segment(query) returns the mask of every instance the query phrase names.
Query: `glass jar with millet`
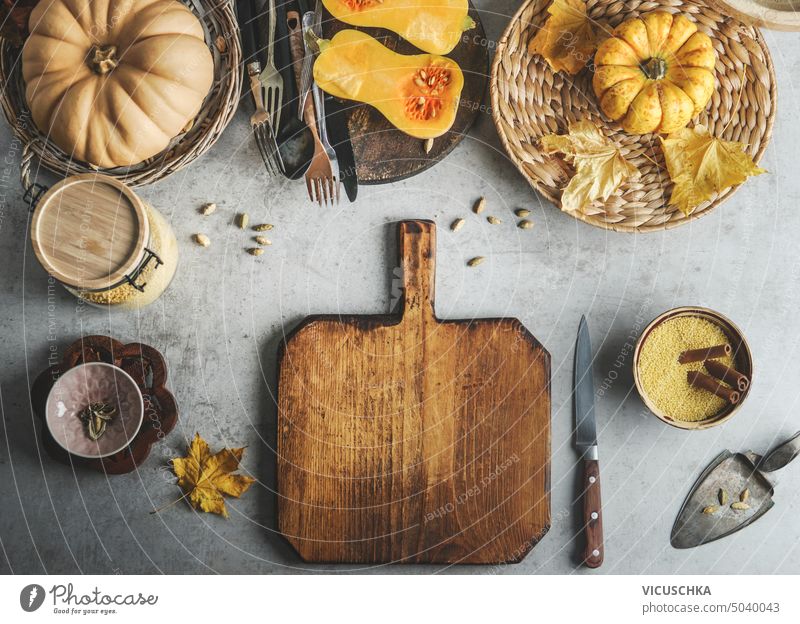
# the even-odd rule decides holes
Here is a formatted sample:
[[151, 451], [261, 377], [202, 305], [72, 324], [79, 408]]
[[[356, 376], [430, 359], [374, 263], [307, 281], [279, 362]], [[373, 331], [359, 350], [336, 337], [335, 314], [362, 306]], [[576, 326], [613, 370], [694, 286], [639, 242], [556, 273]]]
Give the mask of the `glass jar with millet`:
[[152, 303], [167, 289], [175, 273], [178, 262], [178, 246], [173, 230], [161, 213], [145, 202], [123, 183], [103, 174], [81, 174], [64, 179], [47, 190], [36, 203], [31, 229], [32, 246], [37, 258], [45, 270], [77, 297], [93, 305], [116, 309], [135, 309]]

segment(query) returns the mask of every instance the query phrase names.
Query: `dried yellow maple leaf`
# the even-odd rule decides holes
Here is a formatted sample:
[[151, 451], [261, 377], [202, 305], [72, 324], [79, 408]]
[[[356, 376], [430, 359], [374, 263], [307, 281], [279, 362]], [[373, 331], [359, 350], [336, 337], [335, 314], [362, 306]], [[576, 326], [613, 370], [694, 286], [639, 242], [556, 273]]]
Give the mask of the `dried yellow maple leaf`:
[[223, 495], [238, 497], [246, 491], [255, 480], [250, 477], [233, 473], [238, 469], [245, 448], [228, 449], [224, 448], [212, 456], [208, 444], [196, 433], [186, 457], [173, 459], [172, 463], [179, 485], [194, 508], [228, 517]]
[[721, 140], [711, 135], [705, 126], [699, 125], [692, 128], [684, 128], [669, 135], [666, 139], [662, 138], [662, 146], [669, 175], [674, 184], [669, 203], [676, 206], [688, 216], [696, 206], [708, 199], [716, 192], [743, 182], [750, 176], [759, 175], [767, 171], [758, 167], [744, 150], [745, 143]]
[[639, 176], [639, 170], [624, 158], [616, 144], [602, 133], [598, 127], [588, 120], [583, 120], [570, 125], [568, 135], [545, 135], [541, 140], [542, 147], [546, 153], [562, 153], [568, 162], [572, 163], [575, 169], [575, 173], [562, 193], [561, 202], [562, 210], [570, 212], [582, 212], [595, 200], [604, 201], [618, 189], [625, 181]]
[[555, 0], [548, 8], [549, 18], [528, 45], [528, 52], [542, 55], [554, 71], [564, 71], [573, 75], [582, 69], [597, 49], [597, 34], [586, 13], [586, 3], [582, 0]]

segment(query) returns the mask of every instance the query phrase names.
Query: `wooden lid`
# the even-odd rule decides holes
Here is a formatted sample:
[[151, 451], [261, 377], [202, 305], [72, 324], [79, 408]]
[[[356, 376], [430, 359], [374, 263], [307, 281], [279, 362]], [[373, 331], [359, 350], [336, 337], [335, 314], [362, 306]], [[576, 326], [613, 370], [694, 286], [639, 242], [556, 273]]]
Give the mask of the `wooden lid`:
[[37, 258], [48, 273], [65, 285], [84, 290], [101, 290], [113, 287], [134, 271], [141, 262], [149, 235], [149, 225], [143, 202], [121, 182], [101, 174], [88, 173], [69, 177], [50, 188], [37, 204], [32, 221], [31, 235], [33, 248]]
[[791, 31], [800, 31], [800, 6], [790, 0], [708, 0], [711, 6], [735, 17], [746, 23], [778, 30]]

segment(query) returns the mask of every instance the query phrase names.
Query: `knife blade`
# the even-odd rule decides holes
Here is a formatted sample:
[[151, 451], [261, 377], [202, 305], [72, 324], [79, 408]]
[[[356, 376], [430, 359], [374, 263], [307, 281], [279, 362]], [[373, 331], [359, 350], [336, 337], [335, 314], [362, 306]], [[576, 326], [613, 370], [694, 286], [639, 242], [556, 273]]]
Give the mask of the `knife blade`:
[[339, 161], [340, 179], [350, 202], [355, 202], [358, 191], [358, 184], [355, 158], [351, 141], [348, 123], [348, 107], [338, 100], [330, 96], [325, 96], [325, 103], [326, 118], [329, 137], [330, 141]]
[[574, 392], [575, 446], [581, 454], [583, 461], [583, 473], [582, 486], [584, 531], [586, 542], [583, 560], [586, 567], [597, 568], [602, 564], [604, 556], [602, 514], [595, 406], [595, 395], [592, 371], [592, 349], [588, 325], [584, 316], [581, 316], [575, 348], [573, 388]]

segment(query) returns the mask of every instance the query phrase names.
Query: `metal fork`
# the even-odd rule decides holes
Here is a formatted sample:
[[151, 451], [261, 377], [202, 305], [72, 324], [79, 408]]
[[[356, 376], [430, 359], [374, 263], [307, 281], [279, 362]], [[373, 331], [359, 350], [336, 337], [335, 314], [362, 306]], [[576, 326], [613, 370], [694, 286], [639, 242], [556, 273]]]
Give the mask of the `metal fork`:
[[[306, 100], [312, 84], [312, 72], [314, 60], [314, 55], [306, 53], [303, 58], [302, 69], [299, 83], [298, 114], [299, 119], [303, 120], [303, 114]], [[321, 0], [317, 0], [313, 15], [313, 26], [312, 33], [316, 32], [321, 37], [322, 5]], [[307, 12], [304, 16], [303, 31], [304, 43], [307, 49], [309, 43], [306, 39], [307, 35]]]
[[275, 64], [275, 41], [276, 15], [275, 0], [269, 0], [267, 60], [259, 78], [266, 92], [265, 107], [272, 122], [272, 127], [276, 129], [280, 128], [280, 122], [283, 93], [283, 78]]
[[[323, 93], [316, 82], [312, 80], [312, 89], [315, 115], [317, 120], [320, 142], [330, 162], [332, 178], [326, 179], [326, 201], [329, 197], [332, 203], [339, 203], [339, 190], [340, 174], [337, 156], [331, 145], [328, 137]], [[321, 12], [307, 12], [303, 17], [303, 39], [306, 57], [314, 57], [317, 51], [311, 47], [314, 37], [307, 36], [308, 31], [317, 38], [321, 37]]]
[[283, 171], [283, 166], [280, 153], [274, 133], [269, 114], [264, 105], [264, 90], [259, 78], [259, 67], [254, 63], [248, 66], [251, 90], [256, 108], [255, 112], [251, 115], [250, 122], [254, 133], [255, 141], [268, 173], [272, 176], [276, 176]]
[[250, 122], [254, 133], [255, 141], [267, 171], [272, 177], [283, 171], [282, 161], [278, 148], [272, 120], [265, 107], [265, 90], [259, 78], [261, 71], [261, 65], [257, 57], [258, 50], [256, 33], [257, 23], [255, 19], [255, 0], [240, 0], [237, 5], [239, 23], [246, 69], [250, 82], [250, 87], [255, 106], [255, 111], [251, 117]]
[[[313, 138], [314, 150], [310, 164], [305, 174], [307, 189], [310, 199], [324, 206], [329, 201], [333, 202], [338, 195], [336, 181], [330, 159], [322, 143], [318, 132], [314, 107], [314, 102], [309, 97], [306, 101], [303, 113], [303, 118]], [[303, 30], [300, 15], [295, 11], [288, 11], [287, 16], [292, 57], [296, 68], [301, 66], [304, 53]]]

